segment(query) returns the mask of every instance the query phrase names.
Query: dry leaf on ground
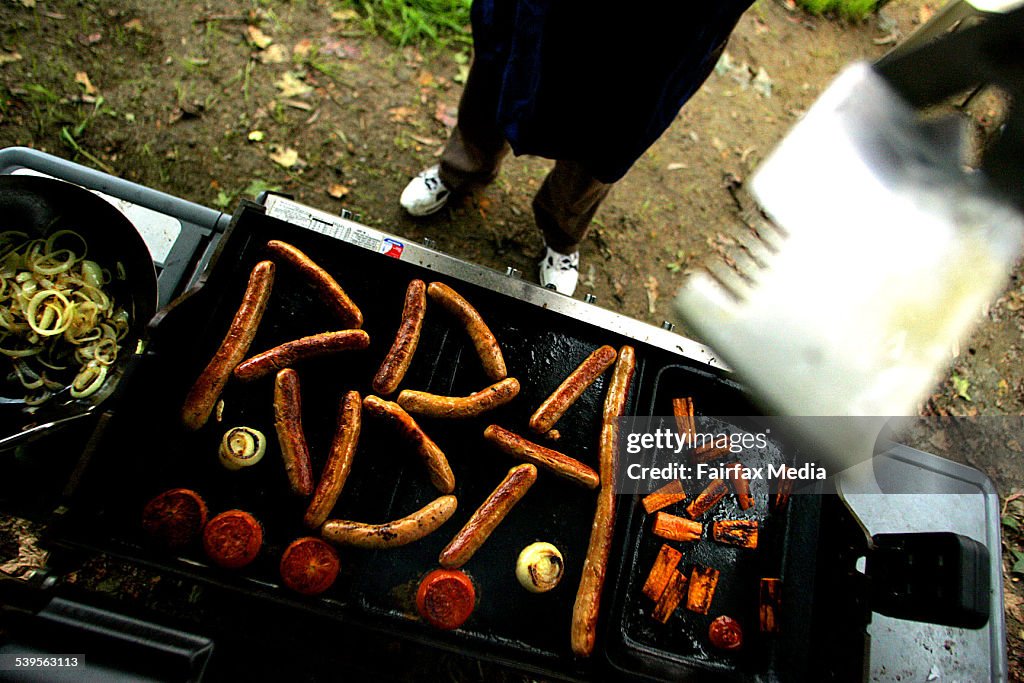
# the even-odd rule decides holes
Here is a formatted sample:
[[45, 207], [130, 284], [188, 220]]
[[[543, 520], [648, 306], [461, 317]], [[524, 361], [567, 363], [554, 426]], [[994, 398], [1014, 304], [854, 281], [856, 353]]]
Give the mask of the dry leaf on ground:
[[270, 159], [284, 168], [290, 169], [300, 164], [300, 159], [297, 150], [290, 148], [284, 148], [274, 147], [269, 154]]
[[273, 43], [273, 39], [257, 27], [251, 25], [246, 27], [246, 38], [250, 45], [262, 50], [267, 48]]
[[346, 196], [350, 193], [350, 189], [344, 185], [336, 183], [330, 185], [327, 190], [328, 195], [336, 199], [340, 199]]
[[286, 72], [283, 76], [274, 83], [278, 89], [281, 96], [285, 98], [293, 98], [302, 96], [311, 93], [313, 88], [304, 82], [292, 72]]
[[83, 86], [85, 93], [91, 95], [96, 94], [97, 91], [91, 82], [88, 75], [85, 71], [80, 71], [76, 73], [74, 78], [75, 82]]
[[273, 44], [258, 54], [259, 61], [264, 64], [282, 64], [287, 62], [289, 58], [287, 51], [284, 46], [277, 44]]

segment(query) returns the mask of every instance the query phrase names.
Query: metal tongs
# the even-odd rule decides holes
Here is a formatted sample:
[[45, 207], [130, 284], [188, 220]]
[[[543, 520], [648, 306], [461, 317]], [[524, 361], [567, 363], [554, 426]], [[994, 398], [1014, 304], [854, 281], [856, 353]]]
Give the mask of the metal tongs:
[[[677, 310], [688, 326], [721, 355], [772, 414], [814, 417], [794, 421], [795, 429], [837, 470], [872, 456], [877, 436], [890, 417], [912, 415], [949, 363], [951, 351], [1003, 287], [1024, 246], [1024, 48], [1024, 9], [1019, 9], [870, 65], [863, 62], [848, 66], [758, 169], [750, 186], [765, 215], [760, 227], [740, 236], [727, 262], [713, 262], [690, 276], [676, 299]], [[978, 84], [998, 85], [1011, 97], [1012, 107], [1000, 134], [985, 148], [978, 170], [966, 169], [967, 136], [963, 120], [923, 118], [918, 111]]]

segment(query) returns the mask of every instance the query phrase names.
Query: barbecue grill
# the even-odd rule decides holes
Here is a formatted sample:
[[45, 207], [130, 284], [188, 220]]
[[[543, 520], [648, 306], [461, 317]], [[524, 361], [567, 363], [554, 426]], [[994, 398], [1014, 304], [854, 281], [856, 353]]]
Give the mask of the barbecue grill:
[[[79, 431], [60, 433], [5, 461], [0, 497], [7, 512], [44, 519], [54, 555], [103, 552], [234, 595], [254, 610], [275, 610], [290, 624], [375, 632], [559, 678], [590, 679], [614, 676], [638, 680], [714, 676], [727, 680], [863, 680], [893, 672], [958, 671], [977, 680], [1006, 678], [999, 560], [979, 564], [987, 625], [977, 630], [929, 626], [872, 615], [872, 609], [899, 612], [876, 595], [857, 560], [884, 562], [880, 532], [950, 531], [978, 542], [955, 548], [957, 558], [999, 558], [998, 499], [990, 482], [977, 471], [897, 445], [829, 495], [795, 495], [784, 511], [765, 519], [763, 551], [750, 561], [729, 547], [701, 549], [691, 560], [723, 568], [720, 601], [747, 626], [749, 647], [736, 656], [713, 652], [699, 636], [711, 617], [681, 613], [659, 630], [637, 592], [658, 545], [636, 496], [620, 496], [614, 548], [604, 593], [597, 651], [590, 659], [574, 659], [569, 648], [569, 625], [595, 504], [593, 493], [543, 476], [466, 567], [481, 595], [471, 620], [454, 632], [438, 632], [416, 618], [413, 602], [417, 582], [437, 564], [437, 554], [513, 463], [483, 442], [481, 429], [492, 422], [523, 431], [530, 413], [586, 355], [602, 344], [635, 346], [638, 362], [626, 414], [669, 415], [674, 388], [684, 385], [708, 414], [752, 415], [758, 409], [708, 348], [675, 334], [539, 288], [508, 273], [483, 268], [274, 194], [245, 202], [230, 217], [28, 149], [0, 150], [0, 172], [41, 172], [102, 191], [128, 209], [152, 251], [159, 275], [161, 309], [149, 326], [150, 343], [117, 402]], [[412, 278], [445, 282], [463, 294], [487, 320], [523, 390], [515, 401], [486, 416], [458, 424], [420, 420], [451, 460], [460, 506], [454, 519], [433, 535], [403, 548], [377, 551], [344, 550], [340, 580], [322, 596], [304, 599], [280, 586], [276, 563], [284, 546], [301, 535], [305, 503], [288, 494], [283, 468], [274, 463], [228, 473], [216, 462], [217, 437], [230, 426], [248, 425], [272, 432], [272, 379], [227, 387], [222, 421], [190, 435], [176, 425], [182, 397], [223, 336], [254, 264], [265, 257], [269, 238], [292, 242], [334, 275], [363, 310], [370, 348], [310, 361], [301, 367], [305, 424], [317, 475], [332, 434], [340, 390], [355, 387], [365, 392], [397, 329], [406, 285]], [[194, 488], [215, 511], [244, 508], [263, 522], [266, 542], [258, 561], [241, 571], [218, 569], [197, 548], [173, 554], [154, 545], [138, 526], [141, 508], [150, 497], [175, 486]], [[352, 474], [332, 516], [377, 522], [409, 514], [436, 496], [421, 465], [396, 436], [367, 416]], [[466, 334], [443, 310], [429, 306], [420, 346], [402, 387], [465, 396], [489, 384]], [[253, 351], [331, 328], [330, 314], [298, 277], [281, 267]], [[559, 449], [595, 467], [606, 375], [559, 421]], [[566, 574], [559, 589], [543, 595], [524, 595], [512, 571], [519, 549], [539, 539], [555, 543], [566, 557]], [[878, 515], [872, 488], [880, 476], [895, 481], [928, 470], [934, 495], [962, 495], [958, 518], [936, 522], [922, 511], [941, 498], [886, 500], [887, 514]], [[756, 576], [780, 575], [786, 588], [778, 638], [757, 635]], [[175, 630], [170, 636], [187, 655], [186, 678], [201, 677], [210, 642]], [[85, 609], [75, 611], [85, 625], [117, 616]], [[60, 594], [39, 613], [67, 608]], [[158, 643], [164, 631], [154, 626], [147, 636]], [[720, 514], [740, 514], [729, 500]], [[43, 489], [26, 494], [26, 478]], [[49, 457], [46, 478], [36, 461]]]

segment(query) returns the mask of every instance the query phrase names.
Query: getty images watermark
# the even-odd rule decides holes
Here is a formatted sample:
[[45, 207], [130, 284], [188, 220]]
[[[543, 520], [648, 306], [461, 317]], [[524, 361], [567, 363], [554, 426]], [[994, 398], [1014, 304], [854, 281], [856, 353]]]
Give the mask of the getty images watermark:
[[694, 486], [701, 487], [714, 481], [743, 479], [753, 482], [760, 482], [772, 492], [781, 488], [792, 489], [804, 484], [824, 481], [830, 476], [827, 468], [821, 464], [804, 459], [782, 447], [770, 425], [751, 423], [743, 418], [705, 418], [682, 425], [672, 417], [649, 418], [624, 418], [620, 425], [619, 456], [619, 491], [623, 493], [649, 493], [672, 481], [679, 481], [687, 488]]
[[[918, 462], [924, 456], [934, 456], [987, 471], [1024, 470], [1024, 416], [920, 417], [895, 418], [821, 417], [698, 417], [684, 420], [671, 416], [629, 417], [620, 419], [617, 477], [618, 491], [624, 494], [647, 494], [677, 479], [689, 496], [717, 480], [747, 479], [755, 492], [820, 493], [851, 478], [873, 477], [880, 493], [932, 493], [931, 477], [898, 475], [909, 470], [894, 467], [893, 463]], [[874, 448], [841, 450], [846, 455], [836, 458], [835, 449], [822, 449], [820, 437], [847, 435], [860, 431], [871, 434]], [[978, 487], [965, 485], [963, 493], [976, 492]], [[970, 479], [973, 475], [960, 473], [959, 477]], [[819, 439], [799, 438], [811, 434]]]

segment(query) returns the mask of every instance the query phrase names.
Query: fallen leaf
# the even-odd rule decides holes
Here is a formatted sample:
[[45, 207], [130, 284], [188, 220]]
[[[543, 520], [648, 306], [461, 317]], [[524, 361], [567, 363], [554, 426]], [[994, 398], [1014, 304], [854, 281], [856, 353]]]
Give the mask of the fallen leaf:
[[953, 374], [951, 378], [952, 384], [957, 396], [963, 398], [968, 401], [972, 400], [969, 394], [970, 387], [970, 383], [968, 379], [960, 376], [957, 374]]
[[311, 93], [313, 88], [301, 80], [292, 72], [286, 72], [281, 78], [275, 81], [275, 86], [279, 89], [281, 97], [290, 98], [297, 97]]
[[254, 130], [249, 133], [247, 137], [248, 140], [254, 142], [262, 142], [265, 137], [265, 132], [258, 130]]
[[271, 45], [266, 49], [258, 54], [259, 61], [264, 64], [282, 64], [287, 62], [289, 58], [285, 47], [276, 43]]
[[78, 40], [82, 45], [87, 46], [91, 46], [96, 44], [102, 40], [102, 34], [98, 32], [88, 34], [81, 34], [78, 36]]
[[1024, 623], [1024, 613], [1021, 609], [1024, 598], [1015, 594], [1011, 591], [1008, 590], [1004, 592], [1004, 602], [1007, 612], [1019, 622]]
[[411, 118], [417, 113], [416, 110], [408, 107], [398, 106], [387, 110], [390, 122], [399, 123], [408, 123]]
[[440, 145], [444, 142], [442, 140], [435, 138], [410, 134], [409, 137], [419, 143], [428, 146], [433, 146]]
[[251, 25], [246, 27], [246, 38], [250, 45], [261, 50], [265, 49], [273, 43], [273, 39], [265, 34], [264, 32], [257, 27]]
[[359, 13], [352, 9], [344, 9], [342, 10], [332, 11], [330, 17], [335, 21], [345, 23], [359, 18]]
[[426, 71], [421, 71], [417, 79], [417, 84], [422, 87], [428, 87], [434, 84], [435, 80], [434, 75]]
[[687, 164], [680, 162], [674, 162], [667, 165], [667, 170], [670, 171], [682, 170], [688, 168]]
[[648, 307], [648, 313], [652, 315], [656, 312], [655, 304], [659, 296], [659, 284], [657, 279], [653, 276], [648, 276], [645, 285], [645, 289], [647, 293]]
[[92, 95], [96, 93], [96, 89], [90, 81], [89, 77], [85, 71], [80, 71], [75, 74], [74, 79], [76, 83], [82, 85], [86, 94]]
[[927, 23], [931, 19], [935, 12], [935, 10], [929, 5], [925, 4], [920, 7], [918, 11], [918, 22], [922, 24]]
[[331, 38], [324, 38], [321, 53], [335, 56], [341, 59], [358, 58], [359, 54], [359, 49], [348, 40]]
[[330, 185], [327, 190], [328, 195], [336, 199], [340, 199], [346, 196], [350, 193], [350, 189], [344, 185], [335, 183]]
[[124, 24], [124, 28], [131, 31], [140, 33], [143, 32], [143, 24], [139, 18], [135, 18], [130, 20]]
[[17, 52], [0, 51], [0, 67], [2, 65], [19, 61], [23, 59], [21, 55]]
[[300, 161], [297, 150], [290, 148], [281, 149], [274, 147], [269, 154], [270, 159], [284, 168], [289, 169], [295, 167]]
[[457, 123], [457, 119], [458, 111], [457, 107], [443, 104], [439, 102], [436, 107], [434, 118], [448, 128], [454, 128]]
[[463, 64], [459, 65], [458, 72], [453, 78], [454, 82], [461, 84], [465, 84], [468, 78], [469, 70], [469, 65]]
[[313, 45], [311, 40], [307, 38], [299, 41], [293, 48], [292, 52], [294, 56], [303, 59], [307, 58], [312, 52]]
[[313, 105], [307, 102], [299, 100], [292, 99], [282, 100], [282, 104], [289, 107], [306, 111], [312, 111]]

